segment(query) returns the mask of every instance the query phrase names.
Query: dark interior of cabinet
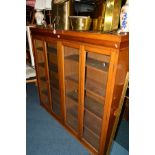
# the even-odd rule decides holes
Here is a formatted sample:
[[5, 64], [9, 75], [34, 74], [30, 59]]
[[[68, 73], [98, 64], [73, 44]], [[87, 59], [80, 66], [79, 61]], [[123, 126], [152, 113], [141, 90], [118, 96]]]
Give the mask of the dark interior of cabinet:
[[40, 88], [40, 98], [42, 103], [47, 105], [48, 104], [49, 104], [48, 92], [47, 79], [45, 68], [45, 62], [46, 62], [45, 58], [45, 54], [43, 48], [43, 41], [39, 40], [35, 40], [36, 59], [38, 65], [37, 68], [38, 76], [38, 80]]
[[[103, 113], [104, 109], [104, 105], [106, 88], [110, 57], [105, 55], [92, 52], [86, 51], [85, 77], [84, 94], [84, 101], [83, 134], [83, 139], [85, 140], [97, 150], [98, 150], [99, 146], [99, 139], [101, 131]], [[79, 106], [78, 101], [79, 71], [79, 49], [64, 46], [64, 64], [65, 86], [65, 92], [66, 98], [65, 102], [66, 116], [66, 124], [76, 132], [78, 132], [78, 108]], [[47, 43], [48, 64], [49, 72], [50, 83], [51, 93], [52, 105], [52, 109], [55, 114], [60, 115], [60, 99], [59, 86], [58, 69], [57, 52], [56, 45], [54, 44]], [[47, 78], [45, 72], [45, 57], [43, 51], [43, 46], [37, 46], [36, 51], [37, 49], [39, 81], [41, 86], [41, 94], [43, 102], [47, 102], [48, 94], [47, 87], [46, 82], [47, 84]]]
[[105, 55], [92, 52], [86, 51], [85, 80], [85, 96], [84, 113], [83, 138], [88, 142], [98, 151], [99, 145], [99, 139], [101, 131], [102, 121], [104, 106], [104, 104], [107, 80], [109, 65], [110, 57]]
[[[99, 137], [100, 137], [102, 121], [103, 113], [106, 88], [108, 72], [109, 68], [110, 57], [106, 55], [96, 53], [87, 51], [86, 52], [85, 76], [84, 97], [84, 105], [83, 136], [84, 140], [85, 140], [97, 150], [98, 150], [99, 146]], [[78, 49], [66, 47], [64, 47], [64, 54], [65, 60], [64, 64], [65, 74], [65, 81], [66, 103], [66, 114], [69, 124], [73, 129], [77, 131], [78, 123], [77, 125], [78, 111], [78, 97], [79, 67], [79, 56]]]
[[64, 63], [65, 83], [66, 101], [65, 100], [66, 106], [66, 121], [67, 125], [73, 129], [73, 130], [77, 132], [78, 128], [78, 94], [78, 90], [79, 72], [79, 54], [78, 49], [65, 46], [64, 47], [64, 58], [65, 56]]
[[50, 84], [51, 94], [52, 106], [52, 110], [55, 114], [59, 116], [61, 115], [60, 108], [60, 99], [59, 86], [58, 69], [57, 51], [56, 44], [48, 43], [47, 43], [47, 47], [48, 61], [49, 74]]

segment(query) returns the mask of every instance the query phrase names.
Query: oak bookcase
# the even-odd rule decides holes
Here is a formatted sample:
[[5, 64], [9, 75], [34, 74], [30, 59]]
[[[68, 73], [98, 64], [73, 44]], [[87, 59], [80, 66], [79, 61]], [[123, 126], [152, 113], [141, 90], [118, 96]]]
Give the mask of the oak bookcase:
[[119, 105], [119, 102], [125, 79], [126, 73], [128, 72], [129, 36], [128, 34], [117, 34], [117, 32], [100, 34], [102, 33], [86, 32], [64, 31], [57, 30], [56, 34], [53, 34], [53, 31], [49, 29], [39, 28], [31, 28], [36, 67], [39, 93], [41, 105], [75, 137], [91, 152], [95, 154], [105, 155], [109, 146], [110, 137], [116, 116], [115, 115]]

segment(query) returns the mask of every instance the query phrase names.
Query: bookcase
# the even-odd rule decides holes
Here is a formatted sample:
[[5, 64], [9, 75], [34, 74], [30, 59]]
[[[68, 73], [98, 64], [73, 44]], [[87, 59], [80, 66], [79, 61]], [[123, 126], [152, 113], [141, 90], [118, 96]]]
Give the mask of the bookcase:
[[62, 124], [64, 128], [82, 143], [91, 153], [95, 154], [106, 155], [108, 148], [111, 134], [116, 116], [115, 114], [118, 108], [126, 74], [128, 71], [128, 55], [129, 51], [128, 42], [128, 35], [119, 35], [115, 32], [111, 33], [103, 34], [87, 32], [63, 31], [58, 31], [54, 35], [50, 29], [32, 28], [31, 30], [33, 43], [33, 47], [35, 52], [35, 62], [37, 70], [38, 86], [41, 105], [60, 123]]

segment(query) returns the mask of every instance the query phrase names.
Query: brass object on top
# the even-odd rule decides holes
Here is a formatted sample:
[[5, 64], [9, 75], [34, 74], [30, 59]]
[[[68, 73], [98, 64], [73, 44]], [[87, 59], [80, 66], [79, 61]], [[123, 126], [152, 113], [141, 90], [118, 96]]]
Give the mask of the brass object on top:
[[79, 30], [80, 31], [85, 30], [89, 30], [91, 23], [92, 19], [88, 16], [89, 17], [85, 16], [69, 16], [70, 23], [72, 31], [73, 30]]
[[105, 15], [106, 5], [106, 1], [104, 0], [102, 3], [102, 10], [101, 15], [103, 19]]
[[99, 31], [103, 32], [106, 31], [110, 31], [118, 29], [119, 21], [120, 12], [121, 8], [121, 0], [103, 0], [102, 3], [102, 11], [101, 11], [99, 16], [97, 17], [99, 18], [94, 18], [93, 21], [93, 30], [95, 31]]
[[106, 2], [105, 15], [104, 22], [104, 26], [102, 31], [109, 31], [113, 30], [118, 29], [119, 19], [120, 12], [121, 6], [121, 0], [107, 0]]
[[71, 3], [73, 2], [70, 0], [56, 0], [58, 1], [54, 0], [56, 1], [52, 1], [52, 12], [53, 10], [52, 17], [53, 21], [52, 22], [54, 23], [55, 27], [55, 29], [69, 30], [69, 21], [68, 17], [71, 15], [72, 15], [73, 10], [72, 10], [73, 8]]
[[104, 26], [104, 17], [100, 16], [101, 17], [98, 17], [97, 29], [100, 31], [102, 31]]
[[97, 31], [98, 29], [98, 24], [97, 26], [98, 22], [98, 20], [99, 19], [95, 18], [93, 20], [93, 31]]
[[61, 4], [69, 0], [53, 0], [53, 3], [56, 4]]

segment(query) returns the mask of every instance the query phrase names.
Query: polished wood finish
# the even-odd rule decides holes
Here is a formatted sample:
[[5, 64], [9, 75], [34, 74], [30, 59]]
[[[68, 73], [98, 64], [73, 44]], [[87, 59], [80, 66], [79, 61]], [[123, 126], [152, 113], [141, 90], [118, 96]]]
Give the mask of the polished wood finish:
[[79, 134], [80, 138], [82, 137], [83, 129], [83, 119], [84, 115], [83, 117], [84, 111], [84, 92], [85, 76], [85, 66], [86, 52], [82, 52], [84, 51], [83, 46], [80, 46], [80, 54], [79, 69], [80, 67], [79, 76], [79, 98], [78, 96], [79, 100], [79, 106], [78, 108], [79, 112], [78, 110], [79, 116], [78, 115], [79, 126], [78, 124], [79, 128]]
[[120, 116], [122, 109], [124, 101], [124, 100], [126, 93], [128, 85], [129, 79], [129, 73], [127, 73], [125, 81], [123, 88], [123, 91], [122, 92], [120, 101], [118, 109], [114, 112], [115, 117], [116, 116], [113, 127], [111, 136], [110, 137], [110, 141], [108, 146], [107, 153], [105, 154], [109, 155], [110, 153], [111, 146], [116, 132], [117, 127], [119, 122]]
[[[119, 106], [126, 75], [129, 69], [128, 62], [129, 44], [128, 46], [129, 39], [129, 35], [118, 34], [114, 32], [104, 34], [92, 32], [59, 31], [57, 31], [54, 35], [52, 30], [41, 28], [31, 28], [31, 32], [33, 41], [33, 46], [35, 53], [35, 62], [37, 70], [38, 88], [40, 91], [43, 87], [48, 89], [47, 97], [50, 103], [46, 107], [42, 102], [42, 98], [41, 103], [52, 116], [53, 116], [70, 132], [94, 154], [99, 154], [101, 155], [106, 154], [111, 143], [110, 138], [112, 134], [116, 118], [116, 112]], [[54, 94], [52, 97], [50, 86], [51, 79], [49, 77], [49, 64], [47, 63], [49, 60], [59, 67], [55, 75], [59, 80], [58, 84], [60, 96], [60, 108], [61, 114], [58, 118], [57, 114], [53, 113], [52, 106], [52, 98], [56, 98]], [[56, 45], [57, 51], [57, 61], [55, 61], [56, 57], [54, 55], [48, 56], [46, 45], [50, 42], [51, 45]], [[38, 51], [35, 43], [37, 39], [44, 43], [41, 51], [44, 52], [44, 59]], [[47, 88], [38, 81], [44, 79], [41, 77], [45, 77]], [[39, 91], [40, 99], [43, 92]], [[45, 60], [44, 65], [42, 65], [42, 60]]]

